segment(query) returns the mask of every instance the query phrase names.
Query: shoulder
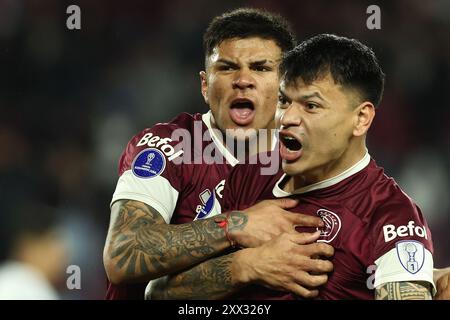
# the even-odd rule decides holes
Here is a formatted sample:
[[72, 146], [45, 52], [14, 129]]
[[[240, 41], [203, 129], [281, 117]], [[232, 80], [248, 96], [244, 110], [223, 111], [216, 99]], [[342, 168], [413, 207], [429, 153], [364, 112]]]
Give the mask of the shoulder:
[[351, 187], [342, 200], [344, 204], [349, 210], [360, 218], [367, 227], [369, 232], [374, 234], [376, 237], [383, 236], [382, 231], [388, 226], [395, 226], [395, 227], [411, 225], [419, 226], [425, 229], [427, 225], [420, 209], [413, 199], [404, 192], [394, 178], [386, 175], [383, 168], [376, 165], [375, 161], [371, 160], [367, 168], [358, 175], [351, 184]]
[[381, 168], [373, 166], [376, 174], [369, 189], [368, 202], [372, 202], [368, 216], [369, 222], [367, 232], [368, 238], [372, 244], [372, 249], [370, 253], [371, 260], [376, 264], [374, 287], [378, 287], [389, 282], [412, 281], [425, 281], [433, 284], [433, 246], [431, 232], [420, 209], [410, 196], [406, 194], [392, 177], [387, 176]]
[[113, 197], [112, 203], [117, 200], [126, 199], [141, 201], [155, 208], [163, 217], [169, 223], [177, 204], [179, 193], [185, 188], [192, 176], [182, 161], [185, 150], [178, 140], [180, 136], [175, 132], [179, 129], [182, 135], [188, 133], [196, 124], [196, 120], [201, 121], [196, 125], [202, 128], [201, 115], [191, 115], [184, 113], [167, 123], [159, 123], [150, 128], [146, 128], [132, 138], [129, 142], [122, 154], [119, 163], [119, 177]]
[[157, 123], [151, 127], [145, 129], [140, 132], [133, 137], [130, 141], [130, 143], [134, 142], [137, 144], [145, 137], [147, 137], [143, 140], [151, 139], [154, 143], [161, 138], [169, 138], [173, 137], [174, 132], [178, 130], [185, 130], [189, 132], [193, 131], [197, 125], [198, 126], [203, 129], [203, 124], [201, 114], [195, 114], [181, 113], [176, 117], [169, 122], [161, 123]]
[[351, 211], [358, 211], [361, 218], [367, 222], [372, 222], [385, 216], [393, 215], [397, 217], [408, 215], [417, 215], [417, 206], [413, 200], [399, 186], [395, 179], [385, 174], [384, 169], [376, 164], [372, 159], [368, 166], [352, 184], [350, 191], [351, 195], [346, 200]]
[[397, 218], [405, 217], [406, 218], [420, 218], [421, 213], [416, 203], [409, 195], [404, 192], [394, 178], [384, 175], [383, 176], [378, 183], [374, 184], [371, 191], [372, 195], [376, 195], [378, 201], [378, 205], [375, 212], [375, 218], [379, 218], [383, 215], [395, 216]]
[[370, 198], [376, 199], [373, 208], [372, 213], [369, 217], [369, 222], [368, 226], [376, 240], [375, 242], [388, 244], [395, 240], [414, 240], [423, 241], [432, 252], [431, 234], [426, 220], [419, 207], [411, 197], [404, 192], [393, 178], [383, 174], [371, 188]]
[[165, 123], [158, 123], [153, 126], [143, 130], [131, 138], [128, 143], [120, 158], [119, 171], [129, 168], [134, 159], [142, 153], [153, 153], [158, 157], [162, 156], [166, 158], [169, 163], [183, 154], [182, 148], [177, 148], [177, 146], [180, 142], [180, 137], [192, 134], [196, 127], [200, 128], [200, 130], [204, 130], [202, 119], [200, 114], [194, 114], [182, 113], [169, 122]]

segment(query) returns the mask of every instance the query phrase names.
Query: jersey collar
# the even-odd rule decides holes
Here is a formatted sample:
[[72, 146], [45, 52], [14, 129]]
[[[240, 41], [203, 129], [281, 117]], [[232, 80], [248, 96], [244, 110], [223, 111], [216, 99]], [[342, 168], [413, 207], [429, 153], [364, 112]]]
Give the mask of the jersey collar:
[[369, 164], [370, 160], [370, 156], [367, 151], [363, 158], [354, 165], [348, 169], [337, 175], [331, 178], [297, 189], [293, 193], [289, 193], [281, 189], [279, 185], [283, 180], [286, 176], [286, 174], [283, 174], [274, 187], [272, 192], [276, 198], [289, 196], [293, 194], [301, 194], [309, 192], [314, 190], [323, 189], [335, 185], [353, 175], [359, 172], [365, 168]]
[[[209, 111], [202, 115], [202, 119], [207, 128], [211, 135], [212, 140], [216, 145], [227, 161], [230, 165], [235, 166], [239, 162], [237, 158], [235, 158], [231, 152], [227, 149], [223, 142], [221, 135], [218, 135], [218, 129], [214, 129], [212, 126], [212, 120], [214, 119], [211, 111]], [[278, 130], [272, 130], [273, 135], [272, 136], [271, 147], [273, 152], [277, 145], [278, 139]]]
[[234, 157], [232, 153], [225, 147], [222, 137], [221, 137], [216, 134], [218, 130], [219, 129], [214, 129], [212, 126], [212, 122], [213, 116], [210, 110], [208, 112], [202, 115], [202, 119], [207, 128], [210, 133], [212, 139], [215, 144], [220, 152], [222, 153], [228, 163], [234, 166], [238, 163], [238, 159]]

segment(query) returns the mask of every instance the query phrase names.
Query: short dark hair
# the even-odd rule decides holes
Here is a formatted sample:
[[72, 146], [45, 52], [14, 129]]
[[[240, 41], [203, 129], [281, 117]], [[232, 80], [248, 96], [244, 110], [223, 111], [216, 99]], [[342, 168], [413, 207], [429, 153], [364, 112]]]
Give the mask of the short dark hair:
[[235, 38], [241, 38], [258, 37], [270, 40], [274, 40], [283, 53], [293, 48], [296, 43], [295, 37], [291, 27], [286, 19], [277, 14], [270, 13], [262, 10], [250, 8], [240, 8], [223, 14], [214, 18], [209, 25], [203, 37], [203, 44], [206, 57], [210, 56], [215, 47], [225, 40]]
[[363, 100], [368, 101], [378, 106], [381, 100], [384, 88], [384, 80], [385, 76], [373, 51], [368, 47], [355, 39], [351, 39], [330, 34], [320, 34], [309, 39], [303, 42], [286, 54], [280, 66], [280, 72], [286, 84], [294, 83], [299, 78], [307, 84], [310, 84], [319, 77], [324, 75], [330, 72], [335, 82], [348, 88], [352, 88], [358, 90]]

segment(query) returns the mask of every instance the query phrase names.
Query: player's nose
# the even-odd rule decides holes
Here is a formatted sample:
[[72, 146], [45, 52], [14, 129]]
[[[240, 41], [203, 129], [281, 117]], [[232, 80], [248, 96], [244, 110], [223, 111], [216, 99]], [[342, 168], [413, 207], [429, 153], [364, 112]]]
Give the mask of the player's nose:
[[233, 88], [244, 89], [251, 88], [255, 87], [255, 80], [252, 75], [250, 70], [247, 68], [242, 68], [237, 71], [234, 79], [232, 84]]
[[297, 108], [294, 103], [287, 107], [281, 115], [279, 121], [281, 127], [299, 126], [301, 123], [301, 116]]

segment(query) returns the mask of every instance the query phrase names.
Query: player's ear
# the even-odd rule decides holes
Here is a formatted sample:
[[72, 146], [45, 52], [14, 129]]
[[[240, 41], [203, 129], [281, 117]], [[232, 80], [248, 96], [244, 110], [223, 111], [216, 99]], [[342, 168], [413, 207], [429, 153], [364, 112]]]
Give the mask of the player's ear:
[[207, 75], [205, 71], [200, 71], [199, 76], [200, 74], [201, 86], [201, 92], [203, 97], [206, 104], [209, 104], [208, 95], [208, 88]]
[[353, 133], [354, 136], [362, 136], [367, 133], [375, 116], [375, 107], [371, 102], [365, 101], [355, 108], [355, 117]]

